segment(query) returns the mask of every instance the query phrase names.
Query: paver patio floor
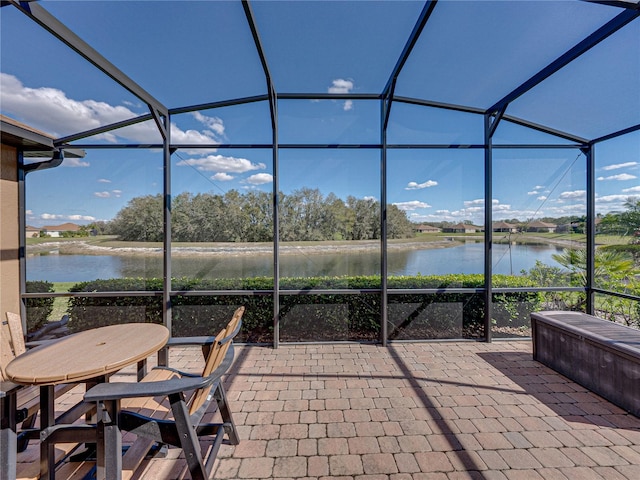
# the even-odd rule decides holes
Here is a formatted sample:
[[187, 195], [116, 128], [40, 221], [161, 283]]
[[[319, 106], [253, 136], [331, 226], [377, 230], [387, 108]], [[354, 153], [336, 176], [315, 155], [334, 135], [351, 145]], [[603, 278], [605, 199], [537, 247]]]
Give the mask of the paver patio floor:
[[[495, 341], [491, 343], [466, 342], [394, 343], [389, 346], [354, 344], [281, 346], [277, 349], [255, 346], [237, 346], [235, 363], [225, 385], [242, 442], [237, 446], [222, 446], [214, 468], [214, 479], [356, 479], [379, 480], [470, 479], [640, 479], [640, 420], [533, 360], [530, 341]], [[171, 449], [166, 457], [150, 460], [141, 478], [188, 478], [180, 451]], [[199, 350], [178, 348], [171, 353], [171, 366], [198, 371], [203, 366]]]

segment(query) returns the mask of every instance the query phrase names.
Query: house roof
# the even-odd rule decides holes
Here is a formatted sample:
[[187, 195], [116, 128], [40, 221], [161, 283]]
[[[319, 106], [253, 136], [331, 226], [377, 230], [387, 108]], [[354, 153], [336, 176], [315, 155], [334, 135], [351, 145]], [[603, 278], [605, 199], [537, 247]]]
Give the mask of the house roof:
[[81, 228], [80, 227], [79, 225], [67, 222], [60, 225], [54, 226], [46, 226], [42, 227], [44, 230], [49, 231], [77, 231]]
[[[23, 150], [27, 158], [50, 158], [55, 149], [53, 137], [32, 127], [18, 121], [5, 115], [0, 114], [0, 140], [2, 144], [12, 146]], [[65, 150], [64, 155], [69, 158], [84, 158], [85, 152], [79, 149], [70, 148]]]
[[540, 228], [554, 228], [558, 226], [556, 224], [539, 221], [535, 221], [528, 223], [527, 227]]
[[512, 224], [505, 222], [494, 222], [492, 225], [493, 228], [515, 228], [517, 225]]

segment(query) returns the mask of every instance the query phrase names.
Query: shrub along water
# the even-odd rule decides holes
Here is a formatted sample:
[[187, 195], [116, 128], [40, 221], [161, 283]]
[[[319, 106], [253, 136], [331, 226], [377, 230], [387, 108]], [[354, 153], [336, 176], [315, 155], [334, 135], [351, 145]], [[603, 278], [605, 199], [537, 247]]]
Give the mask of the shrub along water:
[[[380, 276], [343, 276], [286, 278], [280, 279], [280, 340], [285, 341], [307, 341], [340, 340], [376, 341], [380, 338], [381, 299], [379, 291], [381, 284]], [[472, 290], [484, 287], [483, 275], [453, 275], [393, 277], [389, 279], [389, 336], [393, 339], [459, 338], [478, 338], [484, 335], [484, 297]], [[253, 343], [273, 341], [273, 277], [254, 277], [238, 279], [207, 279], [179, 278], [172, 280], [172, 289], [176, 292], [171, 299], [171, 323], [173, 336], [209, 335], [222, 327], [239, 304], [246, 307], [240, 340]], [[70, 292], [119, 292], [110, 297], [74, 297], [69, 299], [69, 326], [74, 332], [105, 325], [130, 322], [162, 323], [162, 279], [126, 278], [83, 282], [70, 287]], [[533, 292], [494, 293], [494, 316], [492, 323], [498, 326], [520, 327], [528, 324], [529, 312], [540, 308], [541, 295]], [[493, 287], [531, 287], [536, 285], [525, 277], [494, 275]], [[406, 292], [410, 290], [464, 288], [471, 292], [428, 293]], [[127, 294], [127, 292], [155, 292], [148, 295]], [[325, 289], [331, 293], [313, 293]], [[198, 291], [216, 292], [202, 295]], [[235, 290], [232, 295], [224, 291]]]

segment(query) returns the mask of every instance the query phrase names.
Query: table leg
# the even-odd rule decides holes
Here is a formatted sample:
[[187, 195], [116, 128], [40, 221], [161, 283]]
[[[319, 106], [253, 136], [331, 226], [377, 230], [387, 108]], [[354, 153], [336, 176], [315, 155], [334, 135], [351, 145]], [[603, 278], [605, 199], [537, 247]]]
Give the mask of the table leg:
[[[54, 387], [51, 385], [40, 386], [40, 431], [46, 430], [49, 427], [55, 425]], [[46, 479], [55, 480], [55, 444], [46, 439], [41, 441], [40, 450], [40, 479]]]

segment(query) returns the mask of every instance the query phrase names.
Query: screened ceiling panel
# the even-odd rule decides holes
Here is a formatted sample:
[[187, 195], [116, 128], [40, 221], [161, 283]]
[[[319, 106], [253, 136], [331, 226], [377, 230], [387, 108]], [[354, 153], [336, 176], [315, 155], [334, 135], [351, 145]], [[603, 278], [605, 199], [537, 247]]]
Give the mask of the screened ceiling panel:
[[1, 113], [15, 119], [54, 137], [59, 137], [100, 127], [149, 113], [148, 107], [132, 94], [15, 8], [8, 5], [0, 10], [0, 108]]
[[42, 5], [74, 32], [167, 107], [185, 106], [257, 95], [266, 93], [266, 82], [260, 62], [241, 3], [236, 1], [41, 1]]
[[620, 12], [619, 8], [575, 1], [444, 1], [437, 4], [399, 78], [396, 90], [396, 95], [487, 109]]
[[515, 101], [511, 103], [507, 111], [509, 114], [592, 139], [636, 125], [640, 124], [640, 23], [636, 20], [617, 32]]
[[380, 93], [386, 84], [423, 7], [423, 2], [413, 1], [303, 1], [263, 2], [251, 2], [256, 21], [277, 93]]

